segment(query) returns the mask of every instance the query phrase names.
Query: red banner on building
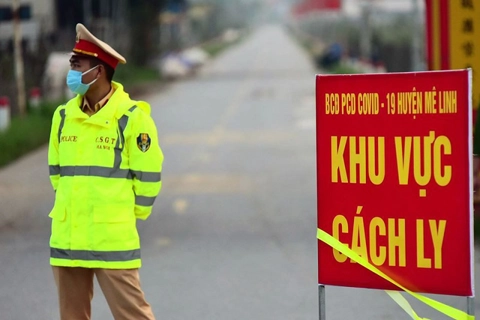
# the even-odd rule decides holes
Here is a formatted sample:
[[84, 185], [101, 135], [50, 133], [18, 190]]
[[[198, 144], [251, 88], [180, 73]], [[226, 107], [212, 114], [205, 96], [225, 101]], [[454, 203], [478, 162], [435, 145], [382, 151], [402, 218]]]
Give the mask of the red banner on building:
[[298, 16], [309, 13], [317, 11], [335, 10], [337, 11], [341, 9], [341, 0], [304, 0], [298, 4], [294, 7], [292, 11], [293, 15]]
[[426, 31], [427, 57], [429, 70], [440, 70], [472, 68], [474, 76], [472, 89], [473, 109], [477, 110], [480, 103], [480, 83], [477, 83], [478, 79], [477, 73], [480, 72], [480, 7], [472, 0], [453, 1], [449, 0], [426, 0]]
[[[336, 238], [403, 286], [415, 292], [471, 296], [473, 289], [472, 264], [473, 256], [471, 156], [471, 72], [467, 70], [363, 75], [319, 75], [316, 80], [317, 128], [317, 141], [318, 227]], [[319, 240], [318, 247], [318, 280], [320, 284], [379, 289], [399, 289]]]

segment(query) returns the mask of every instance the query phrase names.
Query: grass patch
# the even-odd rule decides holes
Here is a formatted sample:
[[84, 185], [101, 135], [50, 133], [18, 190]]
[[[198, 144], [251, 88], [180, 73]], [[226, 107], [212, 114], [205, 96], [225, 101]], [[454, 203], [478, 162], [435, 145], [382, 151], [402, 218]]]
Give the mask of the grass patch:
[[228, 44], [226, 44], [222, 42], [218, 41], [220, 42], [214, 42], [204, 45], [203, 48], [211, 57], [212, 55], [212, 57], [217, 55], [223, 51], [228, 47]]
[[478, 217], [474, 215], [474, 242], [480, 244], [480, 217]]
[[13, 118], [9, 127], [6, 131], [0, 133], [0, 168], [24, 155], [44, 144], [48, 142], [51, 124], [51, 120], [54, 110], [59, 105], [51, 103], [44, 105], [38, 110], [33, 111], [27, 116], [23, 118], [17, 117]]
[[160, 79], [160, 74], [158, 70], [154, 68], [150, 67], [142, 67], [131, 65], [125, 64], [127, 65], [122, 65], [115, 71], [114, 80], [121, 83], [125, 86], [130, 86], [142, 84], [158, 80]]
[[244, 31], [238, 36], [238, 38], [232, 41], [227, 41], [220, 39], [219, 39], [205, 43], [205, 44], [201, 45], [201, 48], [206, 51], [209, 55], [210, 57], [214, 57], [216, 56], [228, 48], [237, 44], [238, 44], [246, 38], [248, 34], [248, 32]]
[[330, 72], [328, 73], [337, 74], [355, 74], [362, 73], [360, 72], [354, 68], [349, 66], [342, 63], [339, 64], [330, 69], [326, 69]]

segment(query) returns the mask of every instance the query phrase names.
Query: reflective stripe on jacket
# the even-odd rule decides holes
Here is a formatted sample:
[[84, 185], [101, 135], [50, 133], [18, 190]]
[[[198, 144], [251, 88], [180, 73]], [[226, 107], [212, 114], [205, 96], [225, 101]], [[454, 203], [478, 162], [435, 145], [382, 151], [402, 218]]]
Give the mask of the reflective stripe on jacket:
[[136, 218], [145, 219], [150, 215], [155, 199], [161, 188], [161, 172], [163, 155], [158, 143], [157, 129], [150, 115], [150, 106], [145, 102], [131, 100], [120, 83], [112, 82], [115, 92], [106, 105], [90, 118], [79, 109], [83, 98], [79, 95], [71, 100], [65, 105], [58, 107], [53, 117], [50, 139], [48, 158], [51, 182], [56, 193], [54, 207], [49, 215], [52, 219], [52, 232], [50, 240], [51, 256], [50, 265], [95, 268], [125, 269], [141, 267], [140, 242], [136, 226]]

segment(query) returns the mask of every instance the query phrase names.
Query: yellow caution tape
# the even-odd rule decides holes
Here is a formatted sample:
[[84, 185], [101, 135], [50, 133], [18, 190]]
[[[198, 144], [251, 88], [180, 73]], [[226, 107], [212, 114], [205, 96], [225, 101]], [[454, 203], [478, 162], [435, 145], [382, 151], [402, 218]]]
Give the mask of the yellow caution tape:
[[[473, 320], [476, 318], [472, 315], [469, 315], [465, 312], [442, 303], [409, 290], [404, 287], [391, 278], [348, 247], [332, 236], [320, 229], [317, 229], [317, 238], [361, 265], [376, 274], [393, 284], [422, 302], [442, 313], [456, 320]], [[386, 291], [392, 299], [414, 319], [417, 320], [429, 320], [426, 318], [422, 318], [417, 315], [406, 299], [402, 296], [400, 292], [394, 291]]]
[[422, 318], [417, 315], [407, 300], [402, 296], [400, 292], [396, 291], [385, 290], [388, 295], [408, 314], [410, 315], [412, 319], [419, 320], [427, 320], [427, 318]]

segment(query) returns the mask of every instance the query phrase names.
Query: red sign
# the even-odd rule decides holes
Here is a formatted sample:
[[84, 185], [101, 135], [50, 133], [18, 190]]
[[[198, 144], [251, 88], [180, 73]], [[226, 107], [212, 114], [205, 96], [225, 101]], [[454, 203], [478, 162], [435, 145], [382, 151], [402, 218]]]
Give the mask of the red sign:
[[[316, 81], [317, 129], [317, 188], [318, 227], [334, 237], [409, 290], [419, 292], [465, 296], [471, 296], [473, 291], [472, 262], [473, 257], [471, 156], [471, 73], [467, 70], [361, 75], [318, 75]], [[318, 245], [318, 280], [320, 284], [379, 289], [399, 289], [393, 285], [320, 241]]]
[[341, 10], [341, 0], [305, 0], [297, 4], [293, 9], [293, 14], [297, 16], [305, 14], [316, 11], [335, 10]]

